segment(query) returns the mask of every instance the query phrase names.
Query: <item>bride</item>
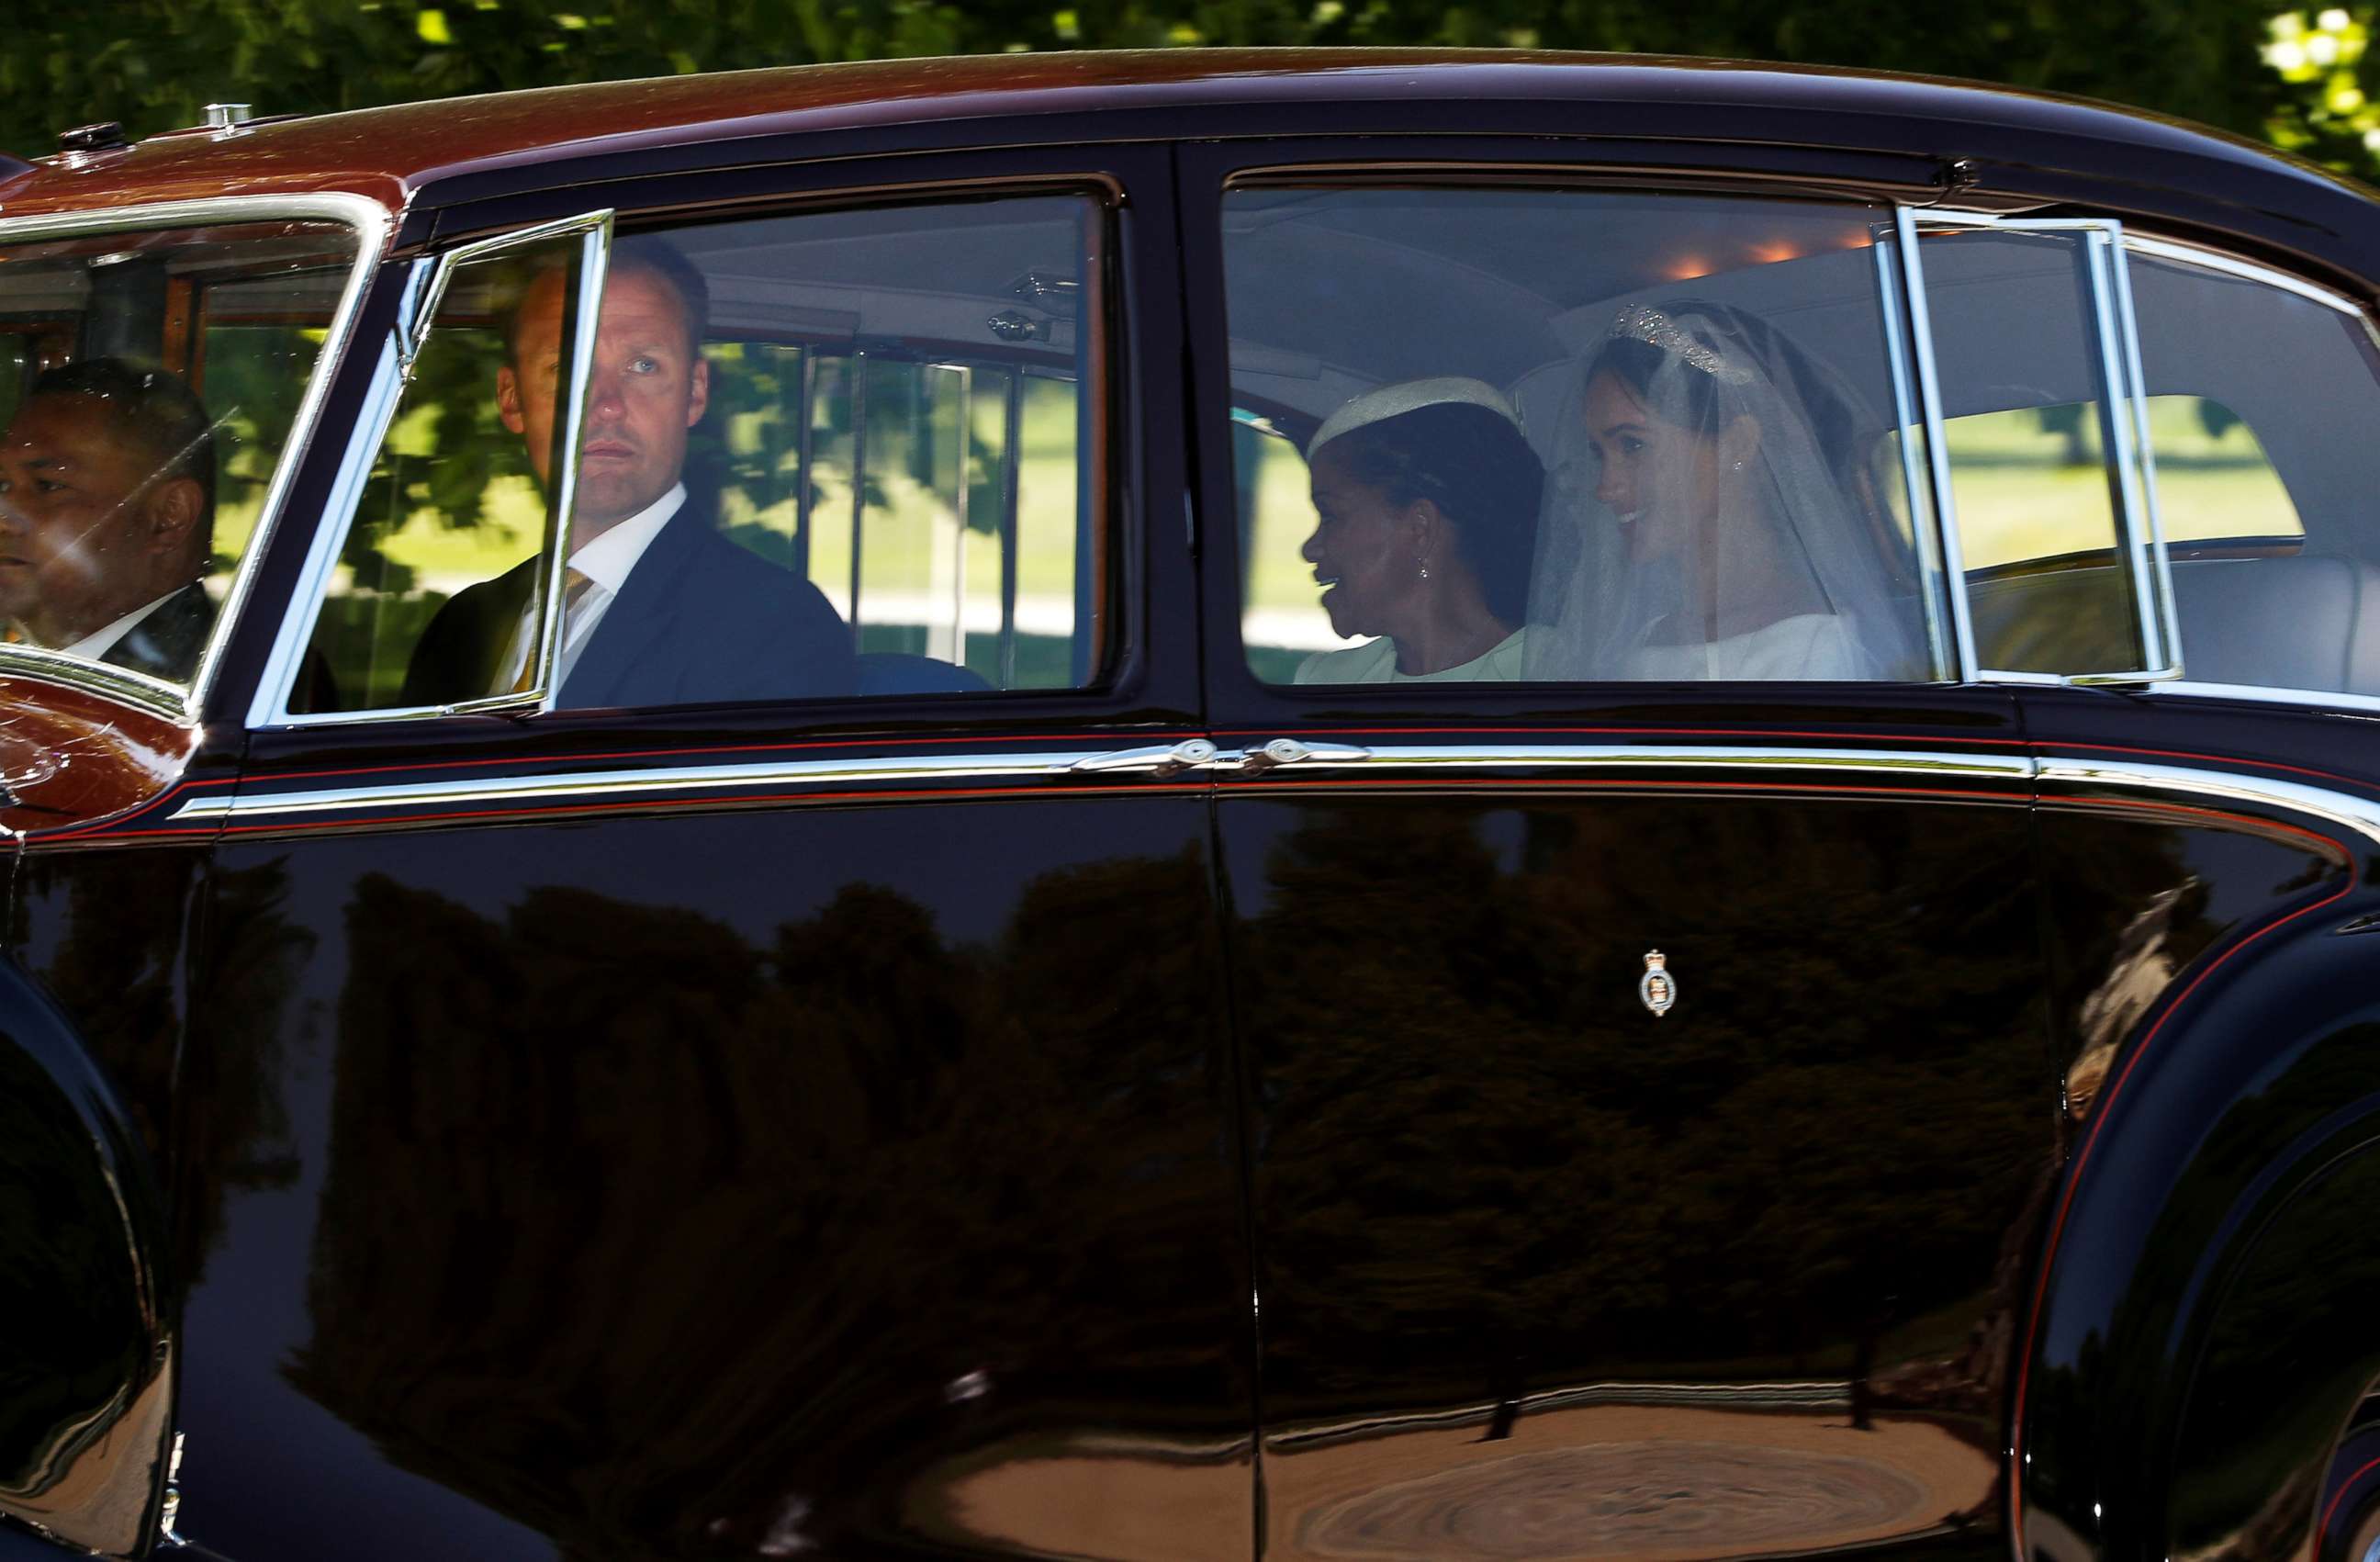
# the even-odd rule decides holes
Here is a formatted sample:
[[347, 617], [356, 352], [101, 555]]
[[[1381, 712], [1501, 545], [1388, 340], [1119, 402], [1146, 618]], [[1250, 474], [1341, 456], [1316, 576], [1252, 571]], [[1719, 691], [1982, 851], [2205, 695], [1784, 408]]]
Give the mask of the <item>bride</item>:
[[1560, 433], [1531, 613], [1529, 677], [1555, 679], [1866, 679], [1924, 677], [1909, 605], [1896, 613], [1890, 569], [1877, 549], [1877, 516], [1857, 451], [1865, 427], [1852, 392], [1766, 322], [1721, 304], [1685, 301], [1622, 308], [1590, 360]]

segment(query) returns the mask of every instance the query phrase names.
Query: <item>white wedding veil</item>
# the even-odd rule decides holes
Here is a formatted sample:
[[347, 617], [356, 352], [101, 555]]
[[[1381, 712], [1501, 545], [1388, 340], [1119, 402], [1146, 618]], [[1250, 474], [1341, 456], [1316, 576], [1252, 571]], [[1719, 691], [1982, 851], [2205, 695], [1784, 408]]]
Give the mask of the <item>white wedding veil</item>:
[[1550, 457], [1529, 611], [1526, 677], [1557, 680], [1745, 678], [1927, 678], [1921, 606], [1899, 580], [1885, 517], [1863, 459], [1879, 429], [1847, 383], [1763, 320], [1721, 303], [1677, 300], [1620, 307], [1604, 336], [1585, 353], [1544, 445]]

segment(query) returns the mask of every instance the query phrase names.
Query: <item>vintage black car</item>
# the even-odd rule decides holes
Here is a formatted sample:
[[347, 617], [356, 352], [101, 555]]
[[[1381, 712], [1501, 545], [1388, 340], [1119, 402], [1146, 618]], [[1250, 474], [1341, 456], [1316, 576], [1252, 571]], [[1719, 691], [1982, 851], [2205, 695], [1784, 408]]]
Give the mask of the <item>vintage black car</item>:
[[[601, 85], [310, 118], [220, 113], [136, 144], [96, 126], [0, 180], [0, 824], [8, 832], [0, 1047], [0, 1556], [439, 1557], [1734, 1558], [1839, 1553], [2056, 1561], [2380, 1557], [2380, 205], [2336, 177], [2215, 134], [2071, 101], [1885, 77], [1536, 55], [1220, 52], [880, 63]], [[1455, 479], [1393, 440], [1425, 425], [1465, 449]]]

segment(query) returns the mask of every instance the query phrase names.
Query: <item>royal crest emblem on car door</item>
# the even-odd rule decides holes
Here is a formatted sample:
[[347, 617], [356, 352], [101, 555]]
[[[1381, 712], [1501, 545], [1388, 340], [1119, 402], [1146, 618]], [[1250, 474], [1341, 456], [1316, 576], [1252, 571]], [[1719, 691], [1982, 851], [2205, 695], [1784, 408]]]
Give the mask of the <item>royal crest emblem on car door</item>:
[[1665, 954], [1656, 948], [1644, 956], [1645, 968], [1638, 987], [1639, 996], [1646, 1007], [1658, 1018], [1663, 1017], [1675, 1003], [1677, 995], [1675, 980], [1667, 970]]

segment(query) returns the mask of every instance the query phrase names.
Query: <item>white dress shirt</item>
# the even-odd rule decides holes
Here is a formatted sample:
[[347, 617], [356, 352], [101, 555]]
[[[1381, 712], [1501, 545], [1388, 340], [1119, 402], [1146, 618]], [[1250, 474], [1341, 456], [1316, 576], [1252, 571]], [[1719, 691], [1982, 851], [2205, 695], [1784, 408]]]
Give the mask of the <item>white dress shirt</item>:
[[122, 638], [183, 588], [176, 588], [76, 641], [59, 649], [66, 653], [96, 661], [102, 658]]
[[[553, 683], [557, 690], [565, 683], [595, 629], [655, 536], [683, 505], [687, 494], [682, 483], [674, 485], [650, 506], [616, 523], [571, 554], [565, 567], [585, 576], [592, 582], [564, 624]], [[499, 691], [514, 688], [532, 651], [537, 603], [534, 596], [526, 604], [497, 688]]]

